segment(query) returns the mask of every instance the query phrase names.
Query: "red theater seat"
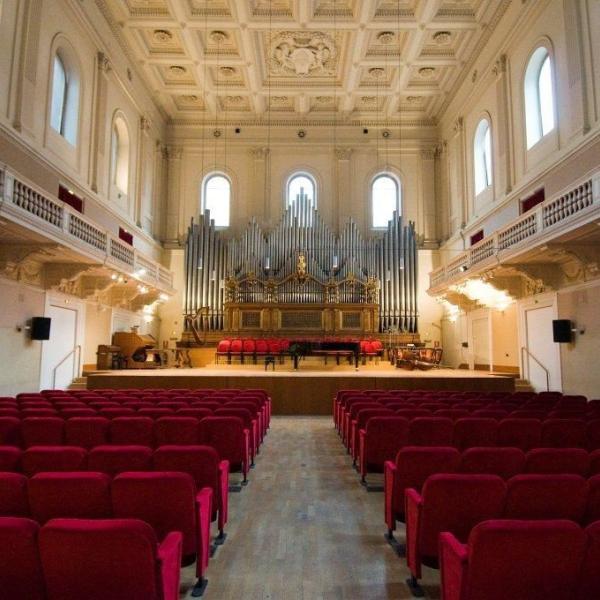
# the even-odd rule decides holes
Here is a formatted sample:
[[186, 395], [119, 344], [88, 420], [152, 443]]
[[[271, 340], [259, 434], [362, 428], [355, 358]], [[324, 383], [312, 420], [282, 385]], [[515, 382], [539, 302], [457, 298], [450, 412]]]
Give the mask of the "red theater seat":
[[515, 418], [511, 417], [502, 420], [498, 423], [497, 438], [497, 446], [517, 447], [524, 451], [539, 447], [541, 443], [541, 423], [538, 419], [526, 418]]
[[[468, 544], [464, 544], [451, 533], [442, 533], [440, 537], [440, 551], [442, 594], [443, 600], [506, 600], [511, 599], [534, 600], [565, 600], [574, 599], [581, 565], [586, 547], [586, 535], [577, 524], [566, 521], [499, 521], [491, 520], [474, 526], [468, 539]], [[584, 598], [593, 598], [593, 594]]]
[[21, 433], [21, 423], [19, 418], [10, 416], [0, 417], [0, 445], [16, 446], [20, 446], [22, 442]]
[[[416, 417], [410, 422], [409, 443], [413, 446], [451, 446], [453, 439], [453, 433], [455, 425], [451, 419], [442, 417]], [[404, 411], [396, 413], [400, 416]]]
[[1, 550], [0, 571], [0, 600], [47, 600], [43, 574], [38, 551], [38, 543], [39, 525], [30, 519], [24, 518], [0, 517], [0, 546]]
[[542, 446], [546, 447], [565, 448], [586, 448], [586, 425], [585, 421], [578, 419], [546, 419], [542, 425]]
[[521, 450], [517, 448], [503, 447], [473, 447], [464, 451], [461, 458], [460, 471], [464, 473], [481, 474], [495, 474], [506, 480], [522, 472], [525, 464], [525, 453]]
[[229, 361], [229, 354], [230, 350], [231, 342], [230, 340], [222, 340], [219, 341], [215, 355], [215, 362], [218, 364], [220, 357], [225, 356]]
[[469, 417], [457, 420], [454, 426], [454, 430], [453, 443], [458, 449], [463, 450], [473, 447], [483, 447], [496, 446], [498, 425], [496, 420], [491, 418], [473, 417]]
[[85, 470], [86, 464], [86, 450], [80, 447], [64, 446], [36, 446], [26, 449], [22, 456], [22, 465], [24, 473], [30, 477], [40, 472], [55, 471], [53, 472], [80, 471]]
[[529, 451], [526, 456], [524, 473], [551, 474], [558, 474], [562, 473], [577, 474], [585, 477], [588, 475], [590, 462], [588, 452], [579, 448], [537, 448]]
[[596, 475], [588, 478], [588, 484], [589, 488], [587, 501], [586, 512], [584, 521], [587, 525], [596, 521], [600, 521], [600, 475]]
[[146, 446], [134, 445], [125, 445], [121, 446], [113, 445], [107, 445], [105, 446], [97, 446], [89, 451], [88, 456], [88, 469], [113, 476], [126, 471], [148, 471], [152, 469], [152, 449]]
[[55, 417], [29, 417], [23, 419], [21, 423], [21, 433], [25, 447], [38, 446], [61, 446], [64, 442], [64, 419]]
[[103, 417], [74, 417], [66, 421], [65, 426], [65, 432], [66, 444], [70, 445], [83, 447], [88, 449], [98, 445], [106, 444], [108, 440], [108, 432], [110, 421]]
[[157, 446], [172, 444], [181, 445], [194, 445], [198, 444], [198, 421], [195, 417], [176, 416], [160, 417], [154, 424], [154, 432], [155, 442]]
[[583, 561], [578, 591], [577, 600], [588, 600], [592, 598], [600, 598], [600, 521], [589, 525], [585, 531], [587, 538], [586, 552]]
[[110, 443], [118, 445], [130, 445], [153, 446], [154, 440], [153, 432], [154, 422], [150, 417], [144, 416], [128, 416], [126, 417], [118, 417], [111, 420], [110, 427]]
[[170, 532], [159, 542], [151, 526], [141, 521], [132, 519], [90, 520], [68, 519], [55, 519], [44, 525], [39, 536], [39, 546], [48, 595], [46, 600], [174, 600], [178, 600], [182, 537], [179, 532]]
[[14, 446], [0, 446], [0, 471], [11, 472], [19, 471], [21, 466], [22, 450]]
[[[0, 516], [25, 517], [30, 515], [27, 486], [27, 477], [18, 473], [0, 472]], [[4, 550], [0, 545], [0, 552]], [[0, 590], [0, 599], [3, 593]]]

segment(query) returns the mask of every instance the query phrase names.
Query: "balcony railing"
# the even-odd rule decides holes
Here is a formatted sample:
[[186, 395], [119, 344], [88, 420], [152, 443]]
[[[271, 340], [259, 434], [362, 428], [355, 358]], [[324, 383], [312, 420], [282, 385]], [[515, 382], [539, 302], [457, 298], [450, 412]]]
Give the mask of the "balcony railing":
[[505, 258], [509, 251], [513, 251], [528, 245], [533, 245], [559, 227], [566, 227], [593, 212], [597, 211], [600, 205], [600, 171], [578, 183], [567, 191], [550, 198], [487, 237], [455, 257], [446, 265], [430, 272], [430, 289], [434, 289], [451, 281], [475, 266], [481, 266], [492, 257]]
[[17, 174], [11, 171], [5, 165], [0, 165], [0, 213], [16, 217], [15, 222], [27, 224], [50, 235], [74, 248], [94, 257], [108, 266], [127, 274], [136, 275], [149, 284], [166, 291], [172, 290], [173, 274], [160, 264], [144, 255], [58, 199], [35, 187]]

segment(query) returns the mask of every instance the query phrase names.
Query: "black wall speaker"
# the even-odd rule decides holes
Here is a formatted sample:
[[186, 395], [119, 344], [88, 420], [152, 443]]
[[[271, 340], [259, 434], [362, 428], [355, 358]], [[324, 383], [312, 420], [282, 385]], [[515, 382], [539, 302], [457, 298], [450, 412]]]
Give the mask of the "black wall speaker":
[[572, 325], [570, 320], [562, 319], [557, 320], [553, 320], [553, 341], [557, 343], [570, 343], [572, 340]]
[[48, 340], [50, 337], [50, 333], [51, 319], [46, 317], [33, 317], [31, 323], [31, 340]]

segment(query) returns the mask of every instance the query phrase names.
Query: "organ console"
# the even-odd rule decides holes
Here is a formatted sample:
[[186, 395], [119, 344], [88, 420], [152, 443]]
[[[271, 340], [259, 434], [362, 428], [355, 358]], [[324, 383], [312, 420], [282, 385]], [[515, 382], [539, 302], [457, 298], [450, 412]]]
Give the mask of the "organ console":
[[222, 231], [217, 230], [207, 211], [189, 225], [185, 256], [185, 290], [184, 305], [186, 329], [199, 339], [198, 331], [222, 331], [253, 334], [258, 330], [278, 334], [301, 332], [336, 334], [381, 333], [391, 328], [415, 334], [418, 330], [417, 283], [417, 249], [414, 223], [404, 224], [401, 216], [395, 213], [386, 230], [366, 239], [351, 218], [338, 236], [325, 223], [309, 198], [302, 192], [285, 211], [279, 223], [270, 232], [264, 232], [254, 218], [240, 237], [228, 239]]
[[133, 369], [146, 368], [156, 368], [160, 367], [162, 363], [160, 350], [156, 346], [156, 341], [153, 336], [146, 334], [139, 334], [136, 330], [129, 332], [117, 332], [113, 334], [112, 344], [120, 348], [121, 354], [125, 362], [125, 367]]

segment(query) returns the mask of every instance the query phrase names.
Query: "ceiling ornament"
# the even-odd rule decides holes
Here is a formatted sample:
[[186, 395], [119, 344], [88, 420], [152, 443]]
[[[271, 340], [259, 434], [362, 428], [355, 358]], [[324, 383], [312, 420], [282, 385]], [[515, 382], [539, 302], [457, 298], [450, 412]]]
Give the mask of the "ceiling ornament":
[[420, 77], [420, 78], [425, 80], [429, 80], [433, 79], [435, 75], [436, 69], [432, 67], [421, 67], [418, 72]]
[[226, 32], [222, 31], [212, 31], [209, 36], [211, 41], [216, 44], [221, 44], [228, 40], [229, 38], [228, 34]]
[[314, 74], [327, 76], [335, 73], [337, 52], [335, 43], [332, 37], [322, 32], [292, 32], [286, 31], [275, 36], [272, 40], [270, 46], [270, 70], [273, 75], [289, 75], [293, 74], [304, 77]]
[[388, 45], [393, 43], [395, 39], [395, 33], [391, 31], [381, 31], [377, 36], [377, 40], [383, 45]]
[[173, 34], [169, 31], [164, 29], [158, 29], [153, 31], [153, 37], [154, 41], [160, 44], [167, 44], [171, 42], [173, 38]]
[[174, 65], [169, 67], [169, 71], [172, 76], [176, 78], [181, 78], [185, 77], [187, 73], [187, 69], [182, 66]]
[[422, 104], [422, 103], [424, 99], [422, 96], [407, 96], [406, 100], [408, 104], [417, 105]]
[[223, 77], [230, 78], [236, 75], [236, 70], [234, 67], [228, 66], [221, 66], [219, 70], [220, 73]]
[[368, 72], [370, 77], [375, 80], [382, 79], [385, 75], [385, 71], [383, 68], [379, 67], [371, 67]]
[[440, 46], [445, 46], [450, 44], [452, 40], [452, 33], [449, 31], [438, 31], [433, 35], [433, 39], [436, 44]]

